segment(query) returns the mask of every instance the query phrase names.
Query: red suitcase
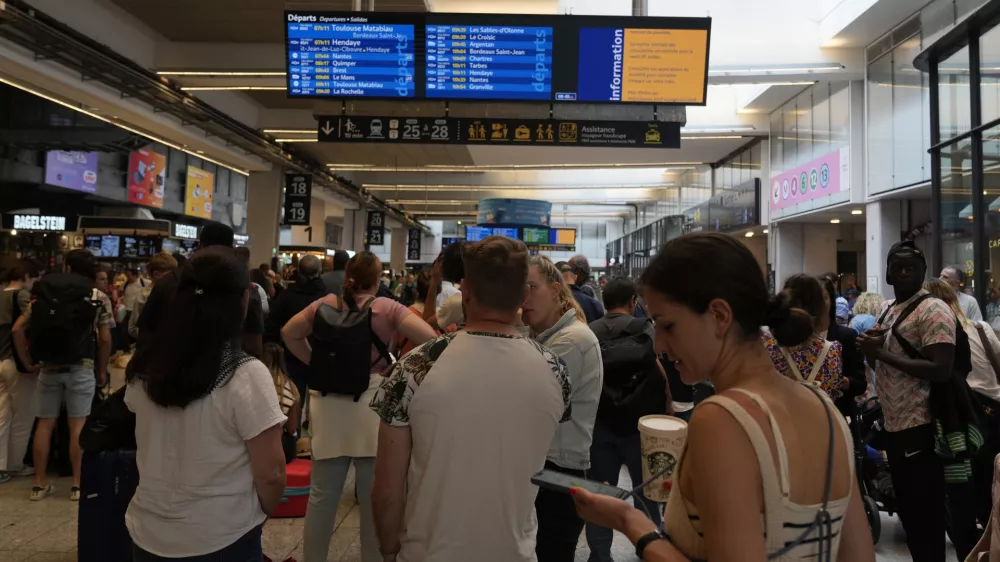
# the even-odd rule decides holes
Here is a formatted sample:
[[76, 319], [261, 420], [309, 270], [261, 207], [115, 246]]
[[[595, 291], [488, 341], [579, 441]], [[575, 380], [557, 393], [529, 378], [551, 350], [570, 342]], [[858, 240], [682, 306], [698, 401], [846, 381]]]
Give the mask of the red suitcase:
[[286, 481], [285, 490], [278, 507], [272, 515], [273, 518], [304, 517], [306, 512], [310, 490], [311, 472], [311, 460], [305, 459], [296, 459], [286, 465]]

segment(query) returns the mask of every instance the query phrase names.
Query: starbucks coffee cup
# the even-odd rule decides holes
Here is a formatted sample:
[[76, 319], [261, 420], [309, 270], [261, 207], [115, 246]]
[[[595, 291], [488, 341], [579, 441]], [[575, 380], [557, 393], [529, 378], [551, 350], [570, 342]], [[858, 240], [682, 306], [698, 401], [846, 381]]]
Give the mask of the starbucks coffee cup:
[[638, 428], [640, 433], [643, 473], [643, 480], [646, 481], [662, 471], [666, 470], [644, 488], [644, 493], [650, 500], [663, 503], [668, 500], [669, 490], [664, 487], [664, 483], [671, 480], [685, 444], [687, 433], [687, 422], [676, 417], [664, 415], [651, 415], [640, 418]]

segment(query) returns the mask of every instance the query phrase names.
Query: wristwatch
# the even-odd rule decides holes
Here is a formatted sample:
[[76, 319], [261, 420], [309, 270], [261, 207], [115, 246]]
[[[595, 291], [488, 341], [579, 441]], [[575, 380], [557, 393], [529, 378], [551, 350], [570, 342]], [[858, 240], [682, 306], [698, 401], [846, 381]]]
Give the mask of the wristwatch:
[[665, 540], [666, 537], [661, 530], [657, 529], [646, 534], [639, 538], [635, 545], [636, 551], [636, 556], [642, 561], [644, 551], [648, 545], [657, 540]]

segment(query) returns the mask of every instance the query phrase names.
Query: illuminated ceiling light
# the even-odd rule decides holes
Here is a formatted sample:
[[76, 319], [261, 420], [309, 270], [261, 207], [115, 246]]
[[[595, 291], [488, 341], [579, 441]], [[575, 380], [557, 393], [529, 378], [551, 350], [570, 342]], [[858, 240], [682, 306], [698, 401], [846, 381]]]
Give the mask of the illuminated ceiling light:
[[716, 136], [682, 136], [680, 140], [732, 140], [745, 138], [740, 135], [718, 135]]
[[208, 157], [149, 133], [132, 128], [115, 120], [109, 119], [92, 112], [55, 98], [23, 85], [0, 77], [0, 83], [4, 83], [65, 107], [133, 133], [209, 162], [213, 163], [245, 176], [249, 176], [249, 171], [233, 167], [212, 158]]
[[710, 127], [700, 128], [681, 128], [681, 134], [727, 134], [743, 132], [752, 132], [756, 130], [755, 126], [736, 125], [731, 126]]
[[433, 165], [413, 167], [380, 166], [364, 164], [338, 164], [328, 163], [327, 167], [332, 171], [351, 172], [406, 172], [461, 173], [488, 173], [515, 172], [533, 170], [540, 171], [562, 169], [603, 169], [671, 167], [677, 169], [688, 169], [705, 164], [702, 162], [662, 162], [658, 163], [615, 163], [593, 164], [535, 164], [500, 166], [463, 166]]
[[460, 220], [456, 222], [458, 223], [456, 224], [461, 225], [462, 223], [462, 221]]
[[10, 232], [11, 235], [13, 236], [17, 236], [17, 231], [16, 229], [12, 229]]
[[157, 74], [163, 76], [286, 76], [286, 72], [280, 71], [158, 71]]
[[285, 143], [308, 142], [318, 142], [318, 139], [312, 138], [314, 139], [300, 138], [276, 138], [274, 142]]
[[840, 219], [831, 219], [830, 222], [832, 224], [838, 224], [841, 222]]
[[769, 87], [774, 86], [807, 86], [814, 85], [817, 81], [789, 81], [783, 82], [779, 81], [777, 82], [749, 82], [729, 83], [719, 84], [721, 83], [709, 84], [709, 87], [721, 87], [744, 86], [765, 86]]
[[863, 210], [859, 209], [854, 209], [856, 210], [852, 210], [851, 213], [853, 215], [861, 215], [863, 214]]
[[768, 234], [769, 232], [770, 231], [766, 228], [762, 230], [762, 234]]
[[721, 76], [761, 74], [790, 74], [804, 72], [836, 71], [846, 69], [843, 64], [835, 62], [829, 63], [814, 63], [782, 65], [768, 65], [757, 67], [746, 67], [742, 66], [728, 67], [719, 67], [711, 68], [707, 71], [709, 76]]
[[747, 238], [752, 238], [754, 235], [755, 234], [751, 231], [747, 231], [744, 236]]
[[317, 131], [314, 129], [263, 129], [262, 132], [268, 134], [309, 134], [316, 135]]
[[385, 191], [492, 191], [515, 190], [546, 190], [619, 189], [633, 188], [638, 189], [669, 189], [676, 184], [671, 183], [665, 184], [635, 184], [613, 185], [469, 185], [447, 184], [375, 184], [363, 183], [362, 188], [366, 190]]
[[448, 206], [452, 205], [459, 206], [464, 205], [477, 204], [479, 200], [411, 200], [389, 199], [386, 203], [404, 205], [425, 205]]
[[185, 91], [258, 91], [264, 90], [279, 91], [284, 91], [288, 88], [284, 86], [189, 86], [180, 88]]

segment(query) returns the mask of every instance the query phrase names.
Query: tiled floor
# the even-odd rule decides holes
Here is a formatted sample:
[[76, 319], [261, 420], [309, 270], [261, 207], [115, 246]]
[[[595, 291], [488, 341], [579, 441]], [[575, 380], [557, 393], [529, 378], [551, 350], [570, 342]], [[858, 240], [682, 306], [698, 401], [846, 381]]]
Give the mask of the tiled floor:
[[[76, 562], [77, 506], [68, 500], [69, 479], [56, 479], [57, 493], [41, 502], [30, 502], [28, 498], [32, 478], [21, 478], [0, 486], [0, 562]], [[360, 562], [359, 537], [360, 530], [359, 511], [354, 501], [354, 493], [345, 493], [339, 512], [336, 530], [327, 562]], [[270, 521], [264, 526], [263, 541], [265, 553], [277, 562], [293, 557], [299, 562], [303, 562], [302, 547], [303, 519], [279, 519]], [[883, 514], [883, 535], [877, 547], [878, 562], [902, 562], [911, 560], [905, 545], [905, 539], [897, 519]], [[616, 534], [613, 552], [616, 562], [635, 562], [634, 549], [624, 537]], [[582, 536], [576, 562], [586, 562], [590, 553]], [[353, 490], [353, 480], [349, 479], [346, 489]], [[953, 550], [948, 562], [955, 561]], [[78, 562], [101, 562], [82, 560]]]

